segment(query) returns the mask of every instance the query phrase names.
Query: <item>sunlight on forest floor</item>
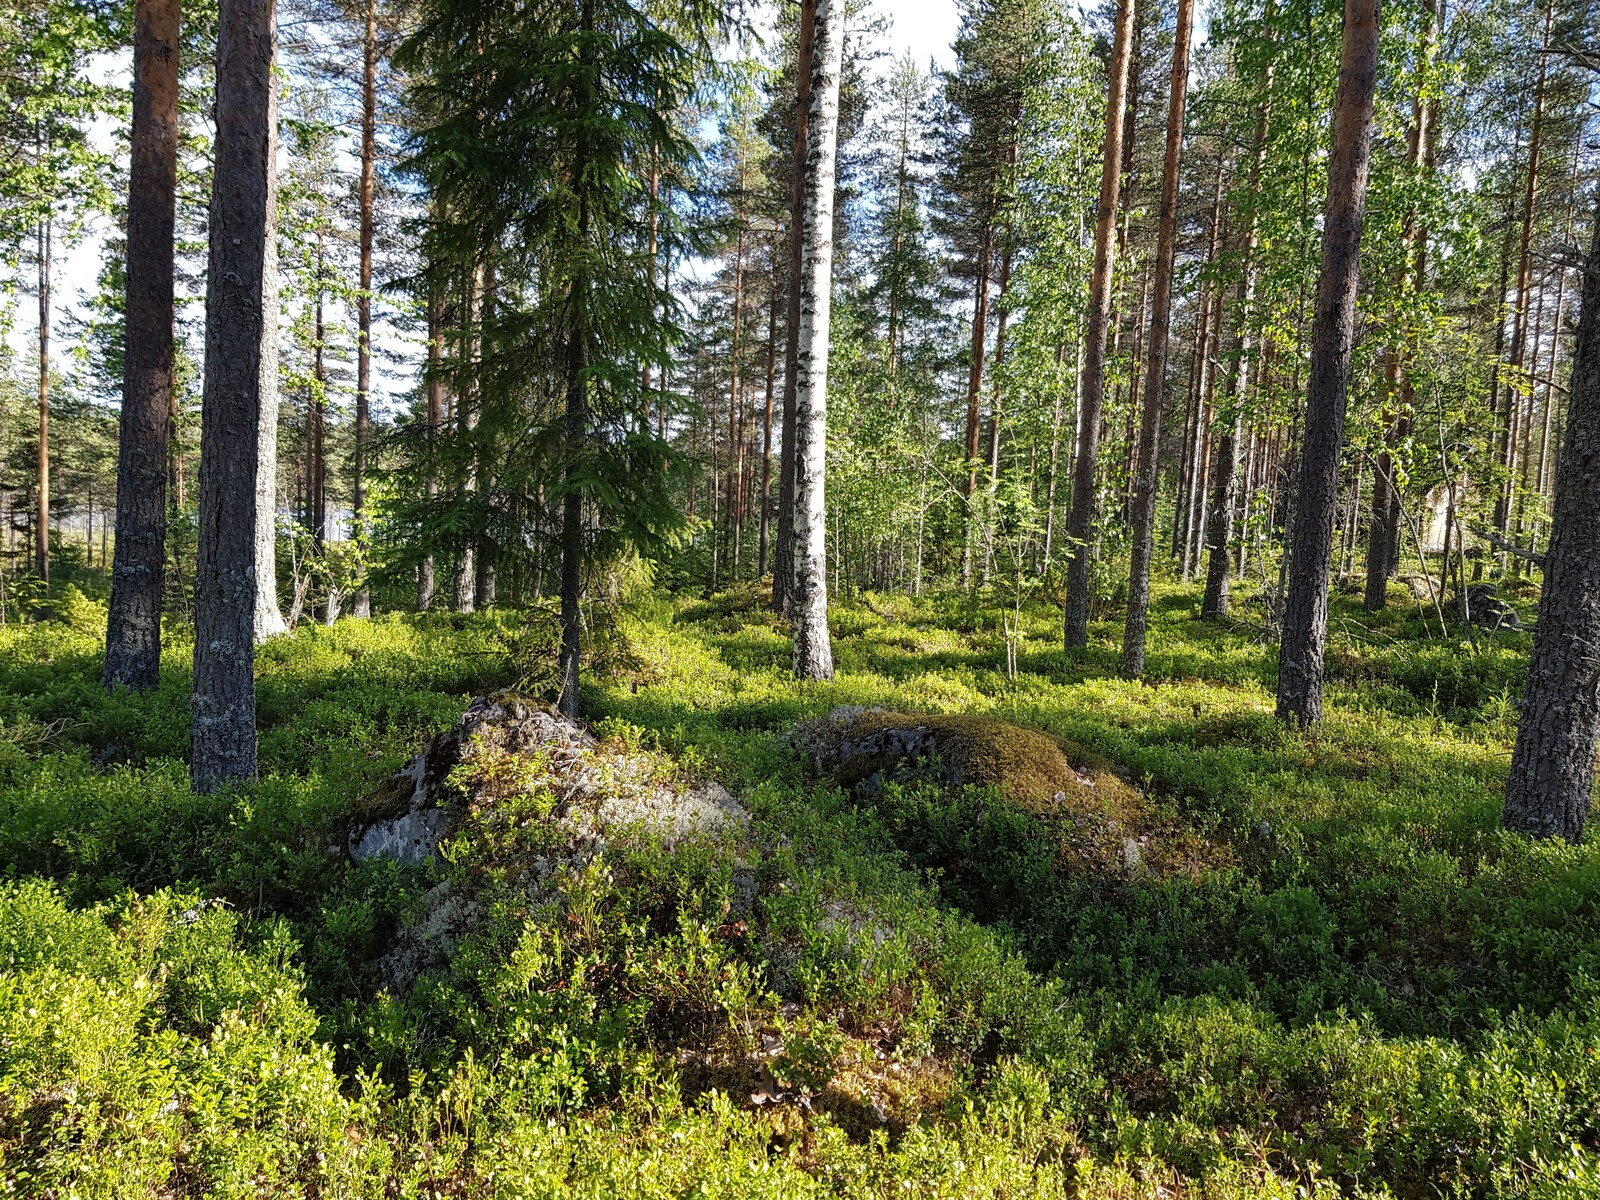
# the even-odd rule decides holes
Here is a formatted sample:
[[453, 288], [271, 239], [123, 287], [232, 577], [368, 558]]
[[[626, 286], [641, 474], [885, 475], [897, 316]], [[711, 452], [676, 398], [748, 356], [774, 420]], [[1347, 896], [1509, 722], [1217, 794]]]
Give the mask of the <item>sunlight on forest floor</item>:
[[[468, 816], [436, 868], [350, 863], [338, 849], [361, 800], [476, 696], [528, 677], [538, 617], [432, 615], [309, 627], [264, 649], [260, 669], [262, 783], [251, 792], [197, 799], [186, 788], [187, 646], [172, 644], [158, 694], [108, 699], [98, 688], [97, 604], [0, 635], [0, 852], [10, 877], [0, 897], [0, 1175], [23, 1193], [84, 1195], [971, 1196], [1577, 1195], [1600, 1190], [1600, 859], [1591, 843], [1538, 845], [1499, 832], [1498, 817], [1528, 637], [1478, 634], [1478, 646], [1425, 641], [1415, 610], [1368, 616], [1335, 598], [1330, 719], [1310, 736], [1284, 731], [1272, 718], [1273, 651], [1248, 626], [1202, 626], [1192, 590], [1167, 586], [1155, 602], [1147, 681], [1116, 679], [1115, 612], [1084, 655], [1061, 652], [1056, 609], [1029, 608], [1012, 680], [999, 618], [979, 601], [870, 596], [834, 607], [835, 682], [800, 685], [789, 677], [786, 633], [752, 585], [693, 602], [648, 594], [625, 607], [585, 711], [607, 744], [655, 752], [685, 777], [721, 781], [751, 810], [749, 830], [677, 844], [626, 837], [540, 902], [515, 866], [539, 848], [542, 782]], [[1054, 735], [1075, 767], [1115, 768], [1129, 794], [1117, 806], [1053, 805], [895, 772], [855, 793], [812, 779], [786, 739], [795, 725], [846, 704], [999, 718]], [[485, 898], [486, 924], [404, 995], [384, 991], [379, 961], [445, 884]]]

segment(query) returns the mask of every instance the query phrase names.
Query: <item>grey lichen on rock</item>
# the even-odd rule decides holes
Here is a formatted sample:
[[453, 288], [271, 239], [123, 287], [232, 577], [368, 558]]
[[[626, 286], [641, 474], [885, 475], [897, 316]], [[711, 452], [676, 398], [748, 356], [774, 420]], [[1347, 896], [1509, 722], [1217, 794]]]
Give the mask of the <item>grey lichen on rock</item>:
[[[598, 859], [618, 838], [654, 838], [669, 849], [688, 838], [740, 841], [750, 820], [745, 807], [717, 782], [689, 779], [665, 756], [601, 741], [582, 726], [538, 702], [508, 692], [475, 700], [456, 725], [433, 738], [424, 750], [375, 790], [353, 819], [344, 847], [357, 863], [383, 858], [420, 867], [439, 858], [441, 846], [457, 831], [496, 831], [495, 870], [540, 902], [559, 902], [564, 879]], [[421, 913], [399, 935], [383, 963], [385, 979], [395, 989], [406, 989], [424, 971], [449, 959], [460, 940], [486, 918], [472, 879], [445, 878], [425, 894]]]
[[440, 842], [459, 819], [462, 794], [449, 783], [454, 769], [491, 750], [523, 756], [538, 752], [552, 756], [552, 766], [571, 761], [598, 746], [595, 738], [583, 727], [537, 702], [507, 691], [474, 700], [455, 726], [434, 737], [424, 750], [375, 790], [358, 812], [347, 842], [348, 853], [358, 863], [382, 857], [416, 865], [435, 858]]

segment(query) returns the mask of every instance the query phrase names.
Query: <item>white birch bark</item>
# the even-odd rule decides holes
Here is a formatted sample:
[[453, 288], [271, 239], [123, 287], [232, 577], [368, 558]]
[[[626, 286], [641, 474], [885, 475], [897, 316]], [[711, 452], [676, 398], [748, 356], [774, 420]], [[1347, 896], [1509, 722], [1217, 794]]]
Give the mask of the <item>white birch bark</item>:
[[259, 644], [289, 631], [280, 609], [276, 574], [277, 458], [279, 400], [277, 322], [278, 303], [276, 231], [277, 190], [275, 172], [277, 145], [276, 85], [269, 89], [267, 122], [268, 134], [268, 190], [262, 294], [262, 324], [260, 348], [260, 397], [258, 418], [255, 533], [256, 599], [253, 622], [254, 641]]
[[793, 664], [797, 677], [815, 680], [832, 679], [834, 669], [827, 621], [826, 520], [825, 496], [827, 388], [830, 339], [834, 206], [840, 81], [842, 69], [845, 5], [839, 0], [817, 0], [811, 95], [805, 170], [797, 381], [793, 547], [794, 576], [790, 610], [794, 623]]

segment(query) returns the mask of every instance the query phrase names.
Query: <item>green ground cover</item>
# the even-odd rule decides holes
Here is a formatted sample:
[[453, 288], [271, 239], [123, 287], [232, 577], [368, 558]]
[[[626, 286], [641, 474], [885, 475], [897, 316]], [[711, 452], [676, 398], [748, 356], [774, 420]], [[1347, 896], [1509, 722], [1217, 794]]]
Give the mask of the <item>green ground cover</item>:
[[[695, 601], [645, 595], [617, 618], [606, 670], [584, 697], [599, 733], [729, 787], [753, 813], [748, 834], [666, 847], [640, 836], [563, 881], [557, 904], [532, 898], [512, 865], [537, 851], [550, 796], [517, 775], [493, 809], [469, 815], [437, 868], [350, 863], [338, 849], [360, 800], [477, 695], [539, 676], [543, 626], [513, 615], [396, 617], [305, 629], [264, 649], [260, 666], [262, 782], [251, 791], [197, 799], [184, 774], [189, 648], [174, 640], [158, 694], [106, 697], [98, 687], [100, 606], [70, 597], [55, 619], [0, 632], [0, 1186], [41, 1196], [1539, 1196], [1600, 1195], [1600, 856], [1594, 845], [1533, 845], [1497, 829], [1527, 635], [1479, 634], [1476, 646], [1425, 640], [1417, 612], [1368, 616], [1336, 599], [1329, 721], [1307, 736], [1272, 721], [1272, 651], [1248, 627], [1195, 622], [1193, 592], [1170, 586], [1156, 597], [1146, 682], [1117, 680], [1114, 621], [1081, 657], [1060, 652], [1054, 609], [1026, 609], [1016, 677], [1008, 679], [1001, 618], [975, 601], [871, 596], [835, 607], [836, 682], [801, 686], [788, 677], [788, 640], [753, 588]], [[907, 774], [867, 794], [812, 778], [786, 739], [796, 723], [845, 704], [1000, 718], [1054, 735], [1075, 763], [1120, 773], [1115, 799], [1029, 806], [995, 788], [953, 789]], [[489, 916], [450, 961], [405, 990], [388, 986], [382, 957], [440, 880], [473, 881]]]

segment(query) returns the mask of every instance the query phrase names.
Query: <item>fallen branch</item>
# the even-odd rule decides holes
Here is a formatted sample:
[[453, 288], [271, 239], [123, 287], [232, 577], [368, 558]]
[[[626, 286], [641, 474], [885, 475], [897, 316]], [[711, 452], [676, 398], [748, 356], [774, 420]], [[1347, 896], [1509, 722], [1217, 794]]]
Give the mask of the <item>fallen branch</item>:
[[1512, 542], [1484, 526], [1473, 524], [1470, 529], [1477, 536], [1488, 542], [1497, 549], [1528, 561], [1543, 568], [1545, 555]]

